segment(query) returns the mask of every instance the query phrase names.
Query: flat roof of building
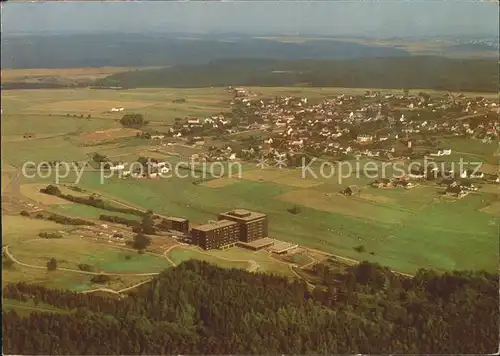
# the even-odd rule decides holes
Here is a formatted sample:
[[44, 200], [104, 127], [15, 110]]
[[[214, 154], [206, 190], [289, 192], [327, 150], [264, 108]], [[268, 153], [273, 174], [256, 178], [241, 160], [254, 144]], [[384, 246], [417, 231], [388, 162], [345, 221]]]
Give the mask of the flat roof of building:
[[188, 219], [179, 217], [174, 217], [170, 216], [166, 218], [168, 219], [167, 220], [179, 222], [184, 222], [188, 221]]
[[260, 239], [249, 242], [247, 242], [239, 241], [240, 244], [252, 248], [258, 249], [270, 246], [274, 244], [274, 240], [270, 238], [266, 237]]
[[266, 217], [266, 214], [261, 213], [247, 210], [245, 209], [236, 209], [226, 212], [220, 214], [221, 216], [237, 218], [241, 220], [248, 221]]
[[289, 243], [284, 241], [274, 240], [274, 243], [272, 247], [270, 248], [272, 252], [279, 253], [281, 253], [294, 248], [298, 247], [298, 245], [297, 244]]
[[206, 231], [204, 232], [209, 231], [224, 227], [225, 227], [237, 224], [236, 222], [228, 220], [222, 219], [224, 220], [221, 220], [210, 222], [206, 224], [200, 225], [196, 227], [193, 228], [193, 230]]

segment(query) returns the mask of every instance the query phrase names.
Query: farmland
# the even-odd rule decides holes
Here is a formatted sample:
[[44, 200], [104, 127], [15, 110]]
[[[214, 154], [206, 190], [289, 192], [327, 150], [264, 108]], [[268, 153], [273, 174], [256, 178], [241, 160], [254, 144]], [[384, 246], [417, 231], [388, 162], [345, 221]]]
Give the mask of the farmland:
[[[193, 179], [181, 178], [147, 181], [129, 181], [116, 178], [107, 180], [101, 186], [98, 174], [87, 173], [80, 184], [87, 189], [98, 192], [104, 196], [115, 197], [143, 208], [167, 215], [187, 216], [195, 225], [214, 218], [216, 214], [234, 208], [240, 207], [267, 212], [270, 222], [270, 233], [272, 237], [293, 242], [356, 259], [366, 259], [389, 265], [394, 268], [410, 273], [421, 267], [431, 267], [444, 270], [465, 266], [476, 269], [495, 269], [498, 241], [495, 237], [496, 228], [488, 224], [493, 216], [480, 210], [497, 201], [497, 195], [484, 193], [456, 201], [449, 201], [438, 198], [437, 192], [429, 187], [418, 187], [412, 190], [389, 190], [364, 188], [367, 194], [352, 198], [336, 195], [346, 185], [329, 182], [332, 193], [329, 197], [318, 187], [300, 189], [272, 182], [247, 180], [243, 170], [243, 178], [232, 184], [218, 187], [191, 184]], [[302, 206], [302, 213], [293, 216], [286, 210], [293, 205]], [[364, 244], [367, 253], [356, 252], [353, 248]]]
[[[357, 260], [373, 261], [407, 273], [413, 273], [420, 268], [434, 268], [442, 271], [452, 269], [497, 269], [498, 253], [497, 227], [490, 222], [498, 213], [498, 188], [490, 187], [459, 200], [441, 199], [442, 188], [435, 186], [419, 186], [413, 189], [377, 189], [366, 186], [373, 180], [361, 174], [343, 178], [337, 173], [328, 178], [303, 177], [300, 169], [268, 167], [260, 170], [253, 162], [242, 163], [242, 178], [224, 176], [195, 184], [199, 177], [188, 176], [154, 180], [121, 179], [114, 177], [101, 181], [100, 173], [87, 171], [78, 186], [103, 197], [159, 214], [188, 217], [193, 227], [215, 218], [217, 214], [236, 207], [265, 212], [269, 218], [269, 233], [271, 237]], [[151, 123], [151, 127], [167, 130], [177, 117], [214, 115], [227, 110], [231, 95], [223, 88], [201, 89], [152, 89], [108, 90], [75, 89], [59, 90], [14, 90], [3, 93], [2, 142], [2, 191], [8, 191], [12, 177], [10, 173], [28, 160], [38, 162], [45, 160], [77, 161], [88, 160], [95, 153], [106, 154], [110, 159], [131, 162], [141, 155], [167, 160], [173, 164], [201, 150], [183, 144], [157, 149], [157, 144], [135, 136], [137, 131], [122, 128], [118, 121], [123, 114], [108, 112], [113, 107], [124, 107], [126, 113], [142, 113]], [[11, 245], [10, 252], [21, 261], [38, 266], [45, 266], [48, 258], [56, 257], [61, 267], [73, 269], [82, 263], [92, 264], [103, 271], [113, 273], [142, 273], [157, 272], [171, 265], [166, 258], [123, 251], [103, 244], [99, 245], [72, 235], [59, 241], [20, 242], [37, 238], [38, 232], [64, 230], [63, 226], [40, 220], [9, 216], [4, 219], [4, 242]], [[259, 265], [258, 271], [291, 275], [288, 265], [273, 259], [266, 254], [256, 254], [237, 248], [226, 251], [211, 251], [208, 255], [198, 250], [178, 247], [168, 252], [168, 257], [176, 264], [191, 258], [203, 259], [227, 267], [247, 268], [250, 260]], [[54, 175], [43, 178], [21, 178], [19, 194], [47, 207], [59, 214], [90, 219], [96, 219], [107, 212], [96, 208], [72, 203], [40, 193], [38, 189], [54, 181]], [[17, 266], [13, 270], [4, 272], [5, 280], [35, 280], [43, 283], [83, 290], [93, 288], [88, 276], [62, 271], [50, 272]], [[487, 160], [494, 171], [496, 146], [459, 138], [447, 138], [445, 144], [452, 148], [456, 157]], [[250, 88], [259, 98], [285, 94], [320, 98], [339, 94], [348, 89], [334, 88]], [[119, 289], [139, 281], [141, 277], [130, 277], [110, 282]], [[338, 193], [350, 185], [361, 187], [360, 196], [347, 197]], [[76, 176], [71, 172], [62, 182], [74, 184]], [[291, 214], [288, 210], [295, 206], [300, 207], [300, 214]], [[320, 166], [318, 162], [310, 167], [317, 172]], [[362, 253], [354, 249], [361, 245], [365, 248]], [[34, 133], [32, 138], [24, 138], [25, 133]], [[186, 99], [174, 104], [174, 99]], [[115, 213], [131, 219], [129, 215]]]
[[[107, 287], [120, 289], [148, 278], [139, 274], [159, 272], [171, 266], [168, 260], [153, 255], [143, 254], [97, 243], [74, 234], [69, 229], [48, 221], [26, 218], [18, 216], [3, 216], [3, 246], [8, 246], [9, 252], [19, 263], [2, 270], [3, 283], [22, 281], [39, 283], [56, 288], [67, 288], [75, 290], [84, 290], [101, 287], [99, 285], [90, 281], [92, 276], [84, 273], [78, 273], [80, 264], [86, 264], [92, 267], [95, 272], [106, 273], [124, 274], [124, 276], [113, 276]], [[64, 238], [56, 239], [43, 239], [38, 237], [39, 232], [61, 232]], [[47, 271], [45, 267], [50, 258], [56, 258], [60, 270], [52, 271]]]

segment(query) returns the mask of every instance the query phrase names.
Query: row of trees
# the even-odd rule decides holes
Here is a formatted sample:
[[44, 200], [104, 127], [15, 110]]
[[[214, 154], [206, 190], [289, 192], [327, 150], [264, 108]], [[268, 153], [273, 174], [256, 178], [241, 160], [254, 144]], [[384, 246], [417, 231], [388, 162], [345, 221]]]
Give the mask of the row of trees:
[[105, 296], [61, 291], [23, 283], [7, 285], [3, 292], [4, 298], [27, 300], [31, 298], [71, 312], [62, 314], [33, 313], [28, 317], [23, 317], [12, 311], [4, 312], [2, 320], [4, 352], [10, 354], [321, 354], [347, 353], [493, 353], [497, 351], [499, 319], [498, 300], [498, 276], [483, 272], [454, 272], [441, 275], [425, 270], [421, 271], [412, 279], [393, 274], [387, 269], [374, 264], [364, 263], [343, 272], [323, 271], [321, 284], [311, 292], [305, 283], [267, 274], [257, 274], [235, 269], [222, 269], [204, 262], [192, 260], [163, 272], [149, 283], [139, 287], [126, 298], [119, 299]]
[[136, 128], [141, 127], [148, 124], [148, 121], [144, 120], [144, 118], [142, 114], [138, 114], [132, 113], [130, 114], [125, 114], [120, 120], [120, 124], [124, 126], [125, 127], [134, 127]]
[[74, 196], [70, 194], [66, 194], [62, 193], [58, 187], [54, 185], [48, 185], [47, 187], [40, 189], [40, 192], [50, 195], [53, 195], [58, 197], [75, 203], [93, 206], [94, 207], [105, 210], [122, 213], [135, 215], [143, 217], [148, 214], [137, 209], [123, 207], [119, 207], [109, 203], [99, 198], [92, 196], [85, 197], [81, 196]]

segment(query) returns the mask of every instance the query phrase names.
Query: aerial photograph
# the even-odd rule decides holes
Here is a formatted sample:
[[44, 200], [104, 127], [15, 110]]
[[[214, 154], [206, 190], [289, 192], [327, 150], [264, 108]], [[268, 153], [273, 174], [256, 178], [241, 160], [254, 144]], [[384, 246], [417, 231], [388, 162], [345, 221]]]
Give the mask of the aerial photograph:
[[223, 1], [1, 2], [1, 130], [2, 352], [7, 355], [248, 355], [415, 354], [495, 354], [499, 351], [500, 191], [499, 4], [495, 1], [254, 1]]

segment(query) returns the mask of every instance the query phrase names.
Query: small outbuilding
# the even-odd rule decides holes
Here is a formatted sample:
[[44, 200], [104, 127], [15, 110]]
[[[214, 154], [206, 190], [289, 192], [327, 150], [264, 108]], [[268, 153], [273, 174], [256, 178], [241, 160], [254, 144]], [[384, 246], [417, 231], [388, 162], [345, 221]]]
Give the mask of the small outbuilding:
[[350, 186], [346, 188], [343, 192], [344, 195], [352, 196], [353, 195], [359, 195], [360, 191], [359, 187], [356, 185], [350, 185]]

